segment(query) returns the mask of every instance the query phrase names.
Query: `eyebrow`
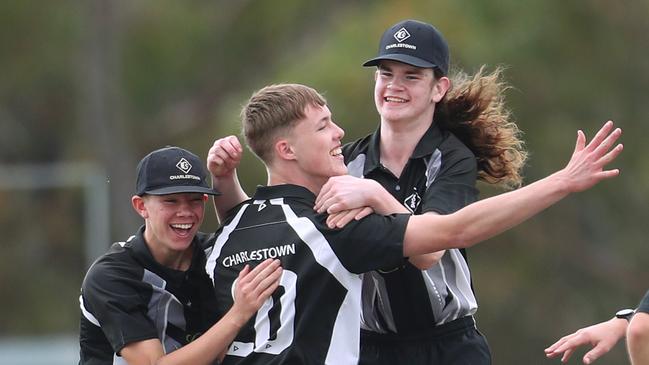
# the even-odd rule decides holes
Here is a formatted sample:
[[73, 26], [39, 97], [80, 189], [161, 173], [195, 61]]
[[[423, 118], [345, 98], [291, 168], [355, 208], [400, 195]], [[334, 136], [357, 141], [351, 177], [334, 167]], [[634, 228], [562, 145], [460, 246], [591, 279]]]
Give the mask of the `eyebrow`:
[[[415, 66], [411, 66], [404, 72], [407, 74], [416, 74], [421, 75], [425, 74], [425, 69], [416, 67]], [[391, 67], [379, 64], [378, 68], [379, 70], [383, 70], [393, 72], [393, 70]]]

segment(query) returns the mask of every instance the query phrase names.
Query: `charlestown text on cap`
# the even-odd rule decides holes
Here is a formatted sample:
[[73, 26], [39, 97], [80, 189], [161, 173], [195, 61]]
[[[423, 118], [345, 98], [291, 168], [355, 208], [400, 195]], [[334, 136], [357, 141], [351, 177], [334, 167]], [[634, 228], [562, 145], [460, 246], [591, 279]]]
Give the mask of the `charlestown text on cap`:
[[156, 195], [162, 195], [178, 193], [200, 193], [212, 195], [220, 195], [220, 193], [209, 186], [207, 178], [208, 174], [201, 160], [196, 155], [189, 151], [178, 147], [174, 147], [170, 146], [156, 150], [150, 153], [141, 160], [137, 167], [136, 194], [140, 196], [145, 194]]
[[380, 41], [378, 56], [365, 62], [362, 66], [376, 66], [383, 60], [389, 60], [398, 61], [418, 67], [427, 68], [437, 68], [443, 75], [447, 75], [449, 66], [449, 52], [448, 45], [442, 35], [436, 28], [429, 24], [414, 20], [404, 20], [392, 26], [384, 32]]

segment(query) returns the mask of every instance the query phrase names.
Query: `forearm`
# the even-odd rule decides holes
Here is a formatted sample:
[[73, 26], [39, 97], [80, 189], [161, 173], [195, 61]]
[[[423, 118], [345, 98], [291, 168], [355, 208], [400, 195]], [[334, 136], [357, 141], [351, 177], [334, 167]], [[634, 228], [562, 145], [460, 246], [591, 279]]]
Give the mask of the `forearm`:
[[423, 215], [411, 217], [406, 232], [404, 243], [404, 254], [408, 256], [437, 251], [451, 248], [468, 247], [501, 233], [523, 222], [568, 195], [569, 191], [566, 188], [560, 173], [556, 173], [541, 180], [517, 190], [502, 194], [476, 202], [450, 215]]
[[241, 186], [236, 171], [231, 176], [227, 177], [219, 178], [212, 176], [212, 184], [215, 189], [223, 194], [214, 197], [213, 202], [219, 222], [223, 222], [228, 211], [238, 204], [248, 199], [249, 198], [243, 190]]
[[232, 308], [225, 316], [214, 325], [206, 332], [195, 340], [185, 346], [162, 357], [156, 363], [156, 365], [189, 364], [195, 364], [199, 365], [204, 364], [213, 364], [215, 360], [222, 358], [239, 331], [247, 321], [247, 318]]
[[525, 221], [566, 197], [569, 193], [559, 172], [545, 178], [520, 189], [482, 200], [460, 210], [452, 215], [457, 221], [454, 233], [459, 233], [458, 243], [463, 247], [468, 247], [501, 233]]
[[[445, 250], [419, 255], [412, 256], [408, 258], [408, 261], [414, 266], [420, 270], [426, 270], [430, 268], [439, 262], [442, 258], [445, 252]], [[425, 214], [438, 215], [438, 213], [430, 211], [432, 212], [423, 213]]]

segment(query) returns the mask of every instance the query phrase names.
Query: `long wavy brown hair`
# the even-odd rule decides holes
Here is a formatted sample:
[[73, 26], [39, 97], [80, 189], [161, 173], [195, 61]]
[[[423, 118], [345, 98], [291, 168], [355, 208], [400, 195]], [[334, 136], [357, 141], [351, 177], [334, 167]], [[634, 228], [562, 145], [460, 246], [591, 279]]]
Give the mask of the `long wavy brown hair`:
[[487, 74], [483, 65], [476, 74], [472, 76], [460, 71], [456, 71], [449, 77], [452, 82], [451, 88], [444, 97], [436, 106], [434, 121], [443, 129], [449, 130], [455, 135], [475, 154], [478, 165], [478, 179], [483, 181], [509, 189], [519, 187], [522, 183], [521, 171], [527, 158], [524, 142], [521, 138], [522, 133], [512, 118], [510, 110], [505, 106], [504, 97], [505, 91], [511, 88], [502, 80], [503, 68], [498, 66], [492, 73]]

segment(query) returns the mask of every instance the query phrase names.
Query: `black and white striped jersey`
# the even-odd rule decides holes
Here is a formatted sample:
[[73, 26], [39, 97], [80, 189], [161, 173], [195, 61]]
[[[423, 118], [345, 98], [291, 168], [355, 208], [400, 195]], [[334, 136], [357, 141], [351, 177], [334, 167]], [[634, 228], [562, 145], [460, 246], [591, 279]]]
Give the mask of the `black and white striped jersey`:
[[80, 299], [81, 316], [80, 323], [80, 364], [90, 365], [127, 364], [118, 354], [125, 345], [132, 342], [156, 338], [160, 339], [166, 354], [185, 345], [210, 328], [219, 319], [211, 281], [205, 272], [205, 248], [211, 246], [211, 236], [199, 233], [193, 242], [194, 254], [190, 268], [186, 271], [178, 271], [162, 266], [154, 260], [143, 238], [144, 226], [127, 241], [113, 244], [107, 253], [98, 258], [88, 271], [82, 285]]
[[[419, 142], [407, 164], [398, 178], [380, 163], [380, 130], [343, 147], [343, 152], [350, 175], [376, 180], [414, 214], [433, 212], [444, 214], [451, 213], [475, 201], [478, 193], [475, 184], [477, 173], [477, 164], [474, 154], [452, 134], [441, 130], [434, 123]], [[475, 313], [477, 304], [472, 288], [471, 277], [464, 250], [448, 249], [440, 262], [428, 270], [422, 271], [408, 263], [388, 270], [377, 271], [364, 275], [363, 292], [363, 329], [381, 333], [413, 333]]]
[[223, 364], [325, 364], [344, 365], [357, 363], [359, 350], [361, 279], [358, 274], [382, 267], [394, 267], [403, 261], [403, 239], [409, 214], [386, 216], [371, 215], [359, 221], [352, 222], [342, 229], [329, 229], [326, 225], [326, 215], [316, 213], [313, 209], [315, 202], [315, 195], [303, 187], [292, 185], [258, 187], [253, 198], [232, 210], [223, 227], [218, 231], [214, 248], [208, 256], [206, 271], [212, 276], [220, 309], [224, 310], [232, 305], [233, 283], [246, 264], [253, 266], [268, 258], [281, 259], [283, 270], [280, 287], [241, 331], [229, 349]]

